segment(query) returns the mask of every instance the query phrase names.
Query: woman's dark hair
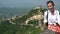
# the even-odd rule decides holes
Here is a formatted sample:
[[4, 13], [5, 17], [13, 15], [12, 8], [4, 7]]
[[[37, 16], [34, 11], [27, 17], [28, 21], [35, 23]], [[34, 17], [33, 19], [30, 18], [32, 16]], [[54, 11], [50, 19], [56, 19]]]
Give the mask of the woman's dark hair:
[[47, 4], [52, 3], [53, 7], [54, 6], [54, 2], [52, 1], [47, 1]]

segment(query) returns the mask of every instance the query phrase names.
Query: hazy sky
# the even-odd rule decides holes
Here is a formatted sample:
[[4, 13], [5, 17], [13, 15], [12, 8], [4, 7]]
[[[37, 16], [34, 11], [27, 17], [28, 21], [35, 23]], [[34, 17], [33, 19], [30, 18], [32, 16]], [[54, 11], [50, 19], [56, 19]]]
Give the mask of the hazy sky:
[[[3, 7], [12, 7], [10, 8], [17, 7], [32, 7], [42, 5], [40, 6], [47, 7], [46, 4], [46, 2], [49, 0], [0, 0], [0, 8]], [[55, 4], [55, 7], [59, 8], [60, 6], [60, 0], [53, 0]]]

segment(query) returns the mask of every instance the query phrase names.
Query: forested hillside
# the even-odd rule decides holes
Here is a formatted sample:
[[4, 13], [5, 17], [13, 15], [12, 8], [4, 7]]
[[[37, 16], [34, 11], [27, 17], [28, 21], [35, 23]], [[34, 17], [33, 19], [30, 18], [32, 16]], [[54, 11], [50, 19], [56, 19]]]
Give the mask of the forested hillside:
[[[28, 22], [30, 23], [27, 24], [33, 24], [33, 26], [29, 25], [25, 25], [25, 23], [26, 19], [27, 19], [35, 15], [38, 15], [39, 14], [38, 9], [32, 9], [30, 12], [20, 17], [15, 17], [17, 18], [13, 19], [12, 18], [8, 20], [9, 19], [4, 19], [6, 20], [2, 19], [4, 20], [0, 19], [1, 20], [0, 23], [0, 34], [40, 34], [41, 31], [40, 28], [36, 28], [35, 26], [37, 25], [38, 21], [37, 19], [34, 19]], [[40, 12], [42, 12], [42, 15], [45, 10], [46, 12], [46, 9], [40, 9]]]

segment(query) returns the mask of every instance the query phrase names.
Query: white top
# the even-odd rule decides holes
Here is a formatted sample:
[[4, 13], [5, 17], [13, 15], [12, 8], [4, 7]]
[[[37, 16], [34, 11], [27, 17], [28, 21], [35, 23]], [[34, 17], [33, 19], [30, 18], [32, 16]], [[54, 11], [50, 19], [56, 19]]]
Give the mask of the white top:
[[60, 14], [59, 17], [58, 23], [60, 26]]
[[[48, 24], [53, 24], [58, 23], [59, 17], [59, 11], [58, 10], [54, 10], [54, 15], [51, 14], [50, 10], [48, 10]], [[47, 10], [45, 13], [44, 11], [44, 23], [47, 23], [47, 17], [46, 19], [47, 14]]]

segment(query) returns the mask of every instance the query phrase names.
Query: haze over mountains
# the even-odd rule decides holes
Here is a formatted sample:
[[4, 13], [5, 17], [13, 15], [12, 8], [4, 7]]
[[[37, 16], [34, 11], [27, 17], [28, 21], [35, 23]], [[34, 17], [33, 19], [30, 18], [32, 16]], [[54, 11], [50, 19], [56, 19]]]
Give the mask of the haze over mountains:
[[[40, 4], [43, 8], [47, 8], [46, 3], [48, 0], [0, 0], [0, 18], [4, 18], [9, 17], [16, 15], [21, 15], [27, 13], [25, 12], [29, 12], [29, 9], [30, 11], [33, 7], [40, 6]], [[55, 4], [55, 8], [58, 9], [60, 9], [60, 3], [59, 5], [60, 0], [53, 0]]]

